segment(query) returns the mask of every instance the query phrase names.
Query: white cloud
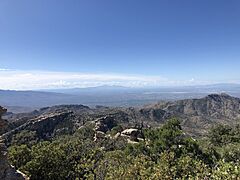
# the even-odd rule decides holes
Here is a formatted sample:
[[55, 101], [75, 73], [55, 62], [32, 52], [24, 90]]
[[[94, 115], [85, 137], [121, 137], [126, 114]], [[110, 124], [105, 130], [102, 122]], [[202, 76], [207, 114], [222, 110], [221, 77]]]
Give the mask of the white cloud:
[[1, 68], [0, 67], [0, 71], [9, 71], [11, 69]]
[[96, 74], [90, 73], [58, 72], [36, 71], [26, 71], [10, 70], [5, 71], [0, 71], [0, 89], [14, 89], [18, 90], [35, 89], [63, 88], [90, 87], [105, 85], [115, 85], [132, 87], [153, 86], [162, 85], [166, 85], [170, 82], [165, 78], [154, 76], [128, 75], [112, 74]]
[[0, 70], [0, 89], [4, 89], [27, 90], [45, 89], [64, 88], [77, 88], [92, 87], [104, 85], [112, 85], [132, 87], [141, 87], [152, 86], [150, 87], [159, 86], [171, 86], [204, 84], [208, 84], [211, 82], [203, 81], [199, 81], [195, 79], [177, 81], [157, 76], [128, 75], [114, 74], [103, 74], [85, 73], [63, 72], [32, 71], [8, 70]]
[[190, 82], [194, 82], [196, 80], [193, 78], [188, 81]]

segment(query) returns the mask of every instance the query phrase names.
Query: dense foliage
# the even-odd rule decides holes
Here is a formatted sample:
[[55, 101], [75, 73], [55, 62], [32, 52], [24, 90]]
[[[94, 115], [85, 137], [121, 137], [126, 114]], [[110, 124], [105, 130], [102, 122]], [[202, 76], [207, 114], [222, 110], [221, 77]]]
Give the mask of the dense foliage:
[[[72, 135], [62, 136], [51, 141], [38, 142], [31, 139], [28, 133], [24, 132], [31, 143], [25, 143], [12, 145], [9, 149], [9, 159], [14, 166], [24, 172], [32, 179], [130, 179], [240, 179], [240, 126], [233, 127], [222, 125], [217, 126], [210, 131], [208, 138], [197, 140], [184, 134], [178, 120], [172, 119], [158, 129], [148, 129], [144, 130], [144, 140], [135, 144], [127, 143], [125, 138], [120, 137], [116, 138], [108, 137], [101, 139], [94, 143], [94, 132], [91, 128], [85, 127], [80, 129]], [[120, 127], [112, 129], [111, 135], [119, 131]], [[16, 138], [24, 139], [22, 134]]]

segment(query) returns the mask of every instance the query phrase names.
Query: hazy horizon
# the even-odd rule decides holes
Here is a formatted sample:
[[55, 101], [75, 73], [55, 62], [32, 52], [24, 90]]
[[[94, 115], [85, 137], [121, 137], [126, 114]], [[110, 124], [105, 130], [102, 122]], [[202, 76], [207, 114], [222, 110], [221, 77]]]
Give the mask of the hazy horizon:
[[4, 70], [0, 70], [0, 90], [7, 90], [26, 91], [30, 90], [37, 91], [43, 91], [63, 89], [83, 89], [103, 87], [122, 88], [144, 89], [165, 88], [177, 88], [209, 86], [217, 86], [221, 85], [228, 86], [240, 85], [240, 81], [233, 80], [229, 81], [195, 81], [194, 79], [182, 81], [177, 81], [165, 79], [157, 76], [128, 75], [114, 74], [92, 74], [72, 73], [58, 72], [36, 71], [19, 71], [6, 69]]

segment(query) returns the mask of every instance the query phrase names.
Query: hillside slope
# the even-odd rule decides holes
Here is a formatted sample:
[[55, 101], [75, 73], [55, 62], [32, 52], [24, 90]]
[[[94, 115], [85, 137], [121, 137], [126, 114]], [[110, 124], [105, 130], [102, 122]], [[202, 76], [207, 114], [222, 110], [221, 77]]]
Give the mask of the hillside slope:
[[240, 99], [230, 96], [226, 94], [212, 94], [200, 99], [192, 99], [182, 100], [171, 102], [160, 103], [148, 106], [140, 110], [143, 115], [146, 119], [150, 119], [153, 121], [164, 121], [172, 117], [176, 117], [181, 119], [183, 127], [189, 132], [196, 134], [203, 134], [213, 125], [218, 123], [229, 124], [231, 125], [240, 122]]

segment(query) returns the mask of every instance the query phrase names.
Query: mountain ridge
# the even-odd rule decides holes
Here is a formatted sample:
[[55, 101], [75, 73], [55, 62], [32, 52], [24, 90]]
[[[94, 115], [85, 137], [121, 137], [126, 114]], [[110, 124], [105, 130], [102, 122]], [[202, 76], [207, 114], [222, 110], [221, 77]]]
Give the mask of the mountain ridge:
[[[197, 99], [188, 99], [169, 102], [162, 102], [143, 107], [132, 107], [128, 108], [118, 107], [115, 108], [111, 107], [106, 107], [100, 106], [93, 108], [81, 105], [62, 105], [42, 108], [42, 109], [34, 111], [30, 113], [16, 114], [9, 114], [5, 116], [10, 123], [8, 131], [11, 131], [20, 126], [25, 127], [27, 129], [31, 129], [28, 125], [28, 123], [37, 121], [35, 124], [35, 131], [38, 126], [37, 124], [41, 122], [41, 117], [43, 116], [47, 119], [54, 114], [56, 114], [55, 118], [57, 119], [59, 113], [71, 113], [71, 118], [68, 117], [67, 121], [63, 120], [65, 122], [72, 124], [69, 132], [77, 129], [89, 122], [93, 122], [97, 119], [102, 118], [112, 119], [116, 125], [118, 124], [126, 128], [132, 127], [141, 124], [145, 127], [158, 127], [165, 123], [169, 119], [174, 118], [178, 118], [181, 122], [183, 129], [189, 134], [196, 136], [206, 135], [209, 129], [217, 124], [226, 124], [231, 125], [240, 123], [240, 98], [230, 96], [226, 94], [212, 94], [203, 98]], [[61, 128], [65, 129], [63, 124], [59, 130], [56, 124], [56, 127], [52, 127], [52, 132], [58, 131], [62, 131]], [[40, 129], [45, 125], [39, 125], [40, 130], [37, 129], [38, 132], [45, 131]], [[48, 121], [44, 120], [46, 124]]]

